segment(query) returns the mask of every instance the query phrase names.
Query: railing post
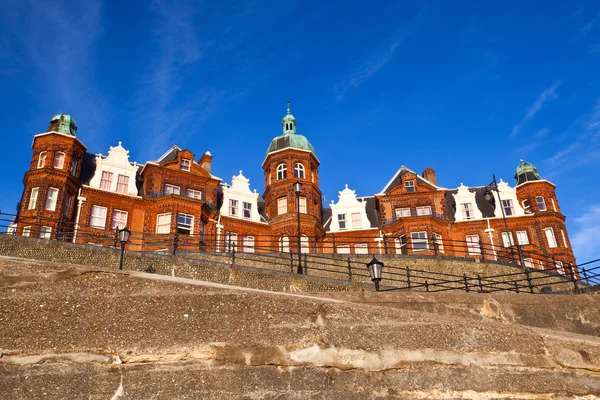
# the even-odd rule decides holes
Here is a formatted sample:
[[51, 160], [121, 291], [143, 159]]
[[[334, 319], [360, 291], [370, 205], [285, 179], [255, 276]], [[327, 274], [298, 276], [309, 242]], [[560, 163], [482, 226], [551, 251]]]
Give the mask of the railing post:
[[351, 264], [351, 260], [349, 256], [347, 259], [348, 274], [349, 276], [349, 281], [352, 281], [352, 275]]
[[305, 253], [304, 254], [304, 274], [306, 275], [308, 274], [307, 259], [307, 255], [309, 254]]
[[236, 251], [235, 246], [234, 246], [231, 251], [232, 256], [231, 257], [231, 263], [232, 267], [235, 267]]
[[177, 250], [178, 246], [179, 238], [179, 234], [177, 231], [174, 236], [173, 243], [173, 255], [176, 255]]
[[434, 255], [438, 256], [438, 245], [434, 237], [432, 236], [431, 238], [432, 242], [432, 246], [434, 250]]
[[484, 252], [483, 243], [481, 239], [479, 241], [479, 246], [481, 257], [482, 262], [484, 259], [485, 261], [485, 256]]
[[385, 254], [388, 254], [388, 248], [387, 239], [387, 235], [384, 234], [383, 237], [384, 250]]
[[534, 289], [530, 275], [530, 271], [527, 269], [525, 269], [526, 278], [527, 280], [530, 291], [530, 293], [534, 293]]
[[427, 292], [431, 291], [429, 289], [429, 284], [427, 280], [425, 282], [425, 287]]
[[293, 255], [290, 251], [289, 255], [290, 261], [290, 271], [293, 275], [294, 271], [294, 264]]
[[411, 289], [410, 271], [410, 270], [408, 266], [406, 266], [407, 285], [408, 289]]
[[515, 290], [517, 294], [520, 293], [518, 282], [516, 279], [514, 282]]
[[115, 233], [114, 244], [114, 248], [117, 248], [118, 243], [119, 239], [119, 229], [117, 228], [115, 228]]
[[571, 280], [574, 286], [574, 289], [577, 293], [578, 289], [579, 289], [577, 280], [576, 280], [572, 264], [570, 263], [569, 262], [568, 266], [570, 277]]
[[465, 287], [465, 290], [468, 294], [469, 290], [468, 280], [466, 274], [466, 273], [463, 274], [463, 279]]
[[337, 251], [335, 239], [335, 234], [332, 234], [332, 242], [333, 250], [333, 254], [337, 254]]
[[589, 286], [589, 281], [587, 272], [584, 267], [583, 269], [582, 267], [581, 272], [583, 275], [587, 285]]
[[58, 224], [55, 230], [55, 240], [58, 240], [59, 232], [61, 231], [62, 223], [62, 217], [61, 217], [58, 222]]
[[484, 289], [482, 283], [482, 279], [480, 275], [478, 273], [477, 277], [479, 289], [482, 294], [484, 291]]

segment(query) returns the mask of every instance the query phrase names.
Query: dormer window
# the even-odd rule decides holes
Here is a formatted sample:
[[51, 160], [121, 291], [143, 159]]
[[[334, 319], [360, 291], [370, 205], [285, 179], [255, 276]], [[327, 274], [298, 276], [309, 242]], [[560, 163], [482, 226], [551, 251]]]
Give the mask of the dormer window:
[[299, 163], [295, 163], [294, 166], [294, 178], [298, 178], [303, 179], [305, 178], [305, 170], [303, 164]]
[[461, 203], [460, 206], [461, 211], [463, 218], [467, 220], [475, 218], [474, 217], [473, 205], [470, 203]]
[[190, 170], [190, 164], [191, 164], [189, 159], [181, 159], [180, 164], [180, 169], [183, 171], [189, 172]]
[[408, 193], [413, 193], [416, 191], [415, 188], [414, 181], [410, 180], [404, 182], [406, 191]]
[[103, 171], [101, 177], [100, 188], [110, 190], [111, 188], [112, 181], [113, 177], [113, 173], [105, 171]]
[[55, 155], [53, 165], [54, 168], [59, 169], [63, 169], [64, 165], [65, 153], [61, 152], [56, 152]]
[[45, 151], [41, 151], [38, 158], [37, 168], [39, 169], [44, 167], [46, 162], [46, 158], [47, 152]]
[[167, 184], [165, 184], [164, 189], [164, 193], [165, 195], [169, 195], [173, 194], [178, 195], [180, 194], [180, 187], [178, 186]]
[[522, 205], [525, 212], [531, 212], [530, 207], [530, 203], [529, 199], [526, 199], [522, 201]]
[[544, 197], [540, 196], [536, 196], [536, 200], [539, 211], [546, 211], [547, 209]]
[[512, 202], [512, 200], [508, 199], [506, 200], [502, 200], [502, 206], [504, 210], [505, 216], [511, 216], [514, 214], [514, 210]]
[[286, 164], [282, 163], [277, 166], [277, 180], [281, 180], [286, 178], [287, 167]]
[[338, 214], [338, 221], [339, 229], [341, 230], [345, 230], [347, 229], [346, 222], [346, 214]]
[[231, 216], [236, 216], [237, 214], [238, 200], [232, 199], [230, 199], [229, 210]]

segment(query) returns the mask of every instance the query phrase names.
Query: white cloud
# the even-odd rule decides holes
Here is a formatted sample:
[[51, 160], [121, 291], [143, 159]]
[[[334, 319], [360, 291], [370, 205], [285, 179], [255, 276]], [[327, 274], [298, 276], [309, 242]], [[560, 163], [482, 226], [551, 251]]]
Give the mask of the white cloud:
[[559, 86], [560, 82], [556, 82], [550, 87], [544, 90], [538, 97], [534, 102], [526, 114], [520, 122], [520, 123], [514, 126], [511, 133], [511, 136], [514, 136], [518, 134], [526, 123], [537, 114], [546, 102], [557, 99], [557, 95], [555, 93], [556, 88]]
[[574, 219], [576, 227], [570, 237], [571, 244], [578, 263], [582, 263], [588, 261], [600, 258], [600, 247], [598, 243], [600, 236], [600, 204], [589, 206], [586, 212]]

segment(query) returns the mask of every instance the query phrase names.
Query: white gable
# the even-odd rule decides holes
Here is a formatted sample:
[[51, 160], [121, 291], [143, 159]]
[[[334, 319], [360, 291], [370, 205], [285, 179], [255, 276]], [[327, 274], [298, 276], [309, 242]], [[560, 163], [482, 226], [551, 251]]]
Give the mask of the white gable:
[[[330, 228], [330, 232], [337, 232], [349, 230], [364, 229], [370, 229], [372, 228], [366, 212], [366, 201], [361, 201], [357, 199], [355, 191], [350, 189], [345, 184], [345, 189], [339, 192], [339, 199], [336, 205], [332, 200], [330, 205], [332, 213]], [[340, 229], [340, 223], [339, 215], [345, 215], [345, 229]], [[352, 214], [358, 214], [360, 215], [360, 219], [353, 219]]]
[[[510, 200], [512, 207], [513, 216], [522, 216], [526, 215], [524, 210], [521, 206], [518, 200], [516, 193], [516, 188], [512, 188], [505, 182], [501, 179], [498, 185], [498, 190], [500, 193], [500, 198], [504, 201]], [[498, 198], [498, 194], [494, 189], [492, 192], [494, 196], [496, 205], [494, 213], [496, 217], [502, 218], [503, 216], [500, 199]], [[512, 215], [506, 215], [508, 217]]]
[[[107, 157], [103, 158], [101, 154], [98, 154], [95, 159], [96, 167], [94, 175], [90, 181], [89, 186], [95, 188], [99, 188], [113, 192], [117, 192], [117, 187], [120, 177], [126, 177], [126, 179], [120, 178], [124, 181], [127, 181], [127, 187], [126, 191], [120, 193], [137, 196], [136, 173], [138, 169], [138, 165], [134, 162], [133, 164], [129, 162], [129, 152], [123, 148], [120, 141], [116, 147], [110, 147]], [[110, 182], [107, 187], [102, 187], [102, 177], [104, 171], [112, 175]]]
[[[232, 217], [256, 222], [260, 222], [260, 216], [258, 212], [258, 201], [259, 195], [256, 191], [252, 192], [249, 184], [249, 180], [243, 176], [242, 171], [241, 170], [238, 176], [233, 176], [231, 186], [223, 184], [222, 188], [223, 192], [223, 203], [220, 210], [221, 215], [231, 216]], [[245, 212], [244, 203], [250, 204], [250, 215], [248, 216]], [[232, 201], [236, 203], [232, 208]]]
[[[468, 220], [481, 219], [483, 218], [482, 214], [477, 205], [475, 197], [475, 192], [471, 192], [467, 186], [465, 186], [461, 183], [457, 193], [452, 195], [454, 196], [456, 206], [455, 215], [455, 221], [459, 222]], [[470, 204], [469, 209], [471, 215], [468, 216], [464, 215], [463, 210], [466, 204]]]

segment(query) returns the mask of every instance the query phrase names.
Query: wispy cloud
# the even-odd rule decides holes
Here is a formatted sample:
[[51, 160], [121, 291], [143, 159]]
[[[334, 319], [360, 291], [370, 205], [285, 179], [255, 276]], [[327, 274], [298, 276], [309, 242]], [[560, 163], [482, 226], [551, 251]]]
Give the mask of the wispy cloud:
[[333, 89], [337, 100], [343, 99], [347, 92], [359, 86], [367, 81], [387, 64], [394, 56], [398, 48], [403, 41], [414, 33], [423, 16], [422, 10], [410, 23], [399, 30], [394, 36], [393, 40], [384, 48], [374, 52], [360, 63], [361, 64], [340, 82], [334, 85]]
[[545, 142], [540, 139], [547, 137], [551, 131], [545, 127], [535, 132], [531, 137], [528, 144], [520, 147], [515, 150], [514, 153], [515, 154], [522, 158], [523, 157], [537, 149], [539, 146]]
[[513, 128], [510, 136], [514, 136], [518, 134], [527, 123], [531, 119], [535, 116], [548, 101], [555, 100], [558, 96], [554, 93], [561, 82], [556, 82], [550, 87], [544, 90], [538, 97], [531, 106], [519, 124], [515, 125]]
[[585, 212], [574, 219], [575, 228], [570, 236], [571, 244], [575, 255], [580, 263], [600, 258], [600, 251], [597, 242], [600, 235], [600, 204], [592, 204], [587, 207]]

